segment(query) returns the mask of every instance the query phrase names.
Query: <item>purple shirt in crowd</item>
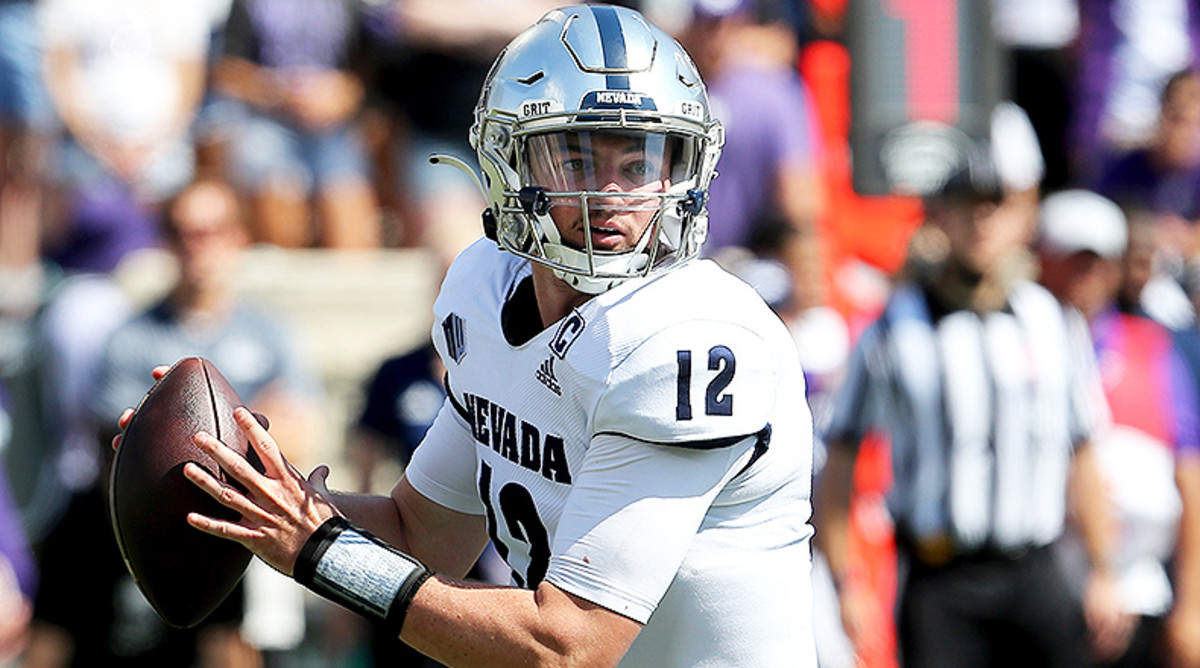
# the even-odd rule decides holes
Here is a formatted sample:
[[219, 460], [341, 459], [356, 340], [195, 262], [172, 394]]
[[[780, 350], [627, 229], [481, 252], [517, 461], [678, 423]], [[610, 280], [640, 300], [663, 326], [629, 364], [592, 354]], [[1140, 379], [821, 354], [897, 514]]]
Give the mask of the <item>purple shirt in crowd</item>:
[[1092, 333], [1099, 366], [1115, 424], [1133, 427], [1179, 452], [1194, 454], [1200, 451], [1200, 417], [1198, 413], [1196, 380], [1172, 331], [1143, 315], [1121, 313], [1111, 307], [1096, 316], [1092, 323]]
[[[1118, 21], [1123, 19], [1120, 0], [1079, 0], [1080, 15], [1084, 18], [1076, 45], [1078, 75], [1075, 90], [1074, 117], [1071, 130], [1071, 143], [1074, 148], [1076, 163], [1083, 172], [1084, 180], [1089, 181], [1097, 175], [1089, 169], [1099, 161], [1107, 158], [1111, 149], [1100, 134], [1102, 120], [1118, 73], [1119, 61], [1126, 46]], [[1186, 30], [1192, 49], [1192, 66], [1200, 66], [1200, 49], [1194, 47], [1200, 44], [1200, 14], [1195, 1], [1186, 2]]]
[[[24, 527], [9, 488], [9, 479], [1, 458], [0, 460], [0, 555], [12, 568], [21, 591], [32, 601], [36, 584], [36, 567], [24, 533]], [[0, 387], [0, 418], [7, 419], [7, 398]]]
[[1097, 192], [1125, 207], [1175, 214], [1191, 219], [1200, 213], [1200, 167], [1176, 171], [1165, 171], [1154, 165], [1148, 150], [1141, 149], [1128, 152], [1107, 164], [1095, 188]]
[[347, 69], [359, 55], [364, 25], [358, 4], [349, 0], [234, 0], [225, 33], [225, 53], [245, 59], [268, 68]]
[[717, 168], [719, 175], [710, 186], [708, 239], [705, 249], [710, 253], [723, 247], [745, 244], [755, 223], [775, 206], [775, 176], [781, 165], [791, 161], [815, 161], [816, 136], [810, 98], [797, 72], [786, 69], [771, 69], [743, 63], [731, 63], [708, 85], [714, 112], [725, 126], [726, 142]]

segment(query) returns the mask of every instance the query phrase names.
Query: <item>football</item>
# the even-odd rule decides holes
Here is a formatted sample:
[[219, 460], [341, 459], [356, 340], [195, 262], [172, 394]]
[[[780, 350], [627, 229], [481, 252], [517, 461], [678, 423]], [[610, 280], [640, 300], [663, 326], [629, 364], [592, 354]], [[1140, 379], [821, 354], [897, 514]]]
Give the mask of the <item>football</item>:
[[191, 440], [194, 433], [204, 430], [247, 458], [261, 472], [262, 465], [232, 416], [234, 408], [243, 404], [231, 386], [211, 362], [197, 356], [178, 361], [144, 396], [126, 428], [113, 463], [109, 491], [110, 518], [125, 564], [145, 597], [167, 624], [185, 629], [200, 623], [227, 597], [244, 574], [252, 554], [237, 543], [212, 537], [186, 524], [189, 511], [236, 520], [238, 516], [215, 501], [183, 476], [184, 464], [195, 462], [225, 482], [234, 482]]

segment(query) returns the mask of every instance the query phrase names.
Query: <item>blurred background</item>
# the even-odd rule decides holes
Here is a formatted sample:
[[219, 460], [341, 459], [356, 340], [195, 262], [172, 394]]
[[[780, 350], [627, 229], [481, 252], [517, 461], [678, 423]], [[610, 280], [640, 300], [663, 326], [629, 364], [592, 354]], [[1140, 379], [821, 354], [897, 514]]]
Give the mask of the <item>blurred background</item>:
[[[121, 407], [134, 405], [150, 385], [149, 368], [197, 353], [213, 359], [252, 407], [272, 417], [272, 430], [300, 469], [331, 463], [331, 486], [347, 490], [388, 491], [441, 400], [440, 371], [428, 348], [431, 305], [443, 272], [458, 251], [481, 234], [482, 196], [461, 172], [427, 163], [432, 152], [475, 160], [466, 140], [481, 82], [503, 45], [558, 2], [521, 0], [0, 0], [0, 541], [0, 666], [330, 666], [425, 665], [353, 617], [268, 574], [249, 575], [227, 610], [186, 633], [162, 627], [123, 573], [102, 508], [109, 443]], [[818, 422], [853, 341], [882, 306], [923, 216], [921, 201], [962, 141], [990, 141], [1007, 190], [1029, 197], [1026, 223], [1032, 228], [1039, 198], [1058, 190], [1083, 187], [1153, 212], [1162, 231], [1156, 266], [1171, 285], [1156, 302], [1163, 321], [1181, 329], [1193, 322], [1193, 260], [1200, 249], [1200, 78], [1200, 1], [1176, 0], [645, 0], [628, 2], [685, 44], [701, 69], [728, 139], [710, 197], [710, 255], [755, 286], [794, 330]], [[885, 444], [868, 442], [857, 465], [854, 523], [862, 561], [855, 572], [886, 601], [894, 588], [890, 527], [882, 501], [891, 474]], [[882, 643], [860, 651], [826, 642], [821, 665], [893, 666], [894, 635], [885, 623]], [[836, 603], [816, 615], [825, 638], [838, 637]], [[484, 559], [477, 576], [506, 582], [507, 571]]]

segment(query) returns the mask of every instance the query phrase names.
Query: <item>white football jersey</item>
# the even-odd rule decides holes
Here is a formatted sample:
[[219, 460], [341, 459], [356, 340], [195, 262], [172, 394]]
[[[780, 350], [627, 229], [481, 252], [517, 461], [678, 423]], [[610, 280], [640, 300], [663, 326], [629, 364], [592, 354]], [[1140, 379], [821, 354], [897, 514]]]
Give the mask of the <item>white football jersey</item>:
[[512, 570], [514, 584], [534, 589], [541, 580], [645, 624], [621, 664], [633, 666], [815, 666], [810, 615], [810, 508], [812, 427], [796, 350], [785, 327], [750, 287], [705, 259], [689, 262], [651, 278], [630, 280], [593, 298], [526, 342], [508, 341], [502, 324], [506, 302], [530, 272], [530, 264], [483, 239], [466, 250], [450, 268], [435, 306], [434, 340], [448, 370], [450, 396], [405, 475], [418, 492], [453, 510], [486, 516], [490, 536]]

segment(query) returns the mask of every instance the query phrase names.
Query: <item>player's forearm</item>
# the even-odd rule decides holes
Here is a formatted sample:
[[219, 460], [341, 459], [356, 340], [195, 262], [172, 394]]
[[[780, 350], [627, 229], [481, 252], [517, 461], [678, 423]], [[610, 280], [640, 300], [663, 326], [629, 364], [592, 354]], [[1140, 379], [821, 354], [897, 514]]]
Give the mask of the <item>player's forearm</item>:
[[[365, 494], [335, 494], [335, 506], [352, 523], [368, 531], [391, 546], [415, 558], [437, 573], [456, 578], [464, 577], [479, 557], [488, 540], [482, 517], [457, 513], [439, 508], [416, 493], [406, 479], [401, 478], [390, 497]], [[444, 536], [456, 536], [456, 541], [446, 541]]]
[[566, 593], [545, 582], [536, 591], [459, 581], [436, 573], [413, 556], [382, 543], [379, 538], [340, 517], [331, 517], [319, 526], [300, 550], [292, 574], [296, 581], [320, 595], [376, 622], [414, 647], [450, 666], [615, 666], [640, 629], [639, 623]]
[[401, 551], [410, 552], [404, 533], [396, 506], [390, 497], [381, 495], [363, 494], [334, 493], [334, 504], [343, 515], [352, 523], [365, 529]]
[[611, 666], [617, 663], [640, 628], [636, 622], [570, 596], [553, 586], [543, 583], [536, 592], [517, 588], [467, 584], [431, 578], [419, 591], [408, 613], [401, 638], [420, 651], [453, 668], [477, 666]]

